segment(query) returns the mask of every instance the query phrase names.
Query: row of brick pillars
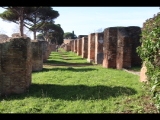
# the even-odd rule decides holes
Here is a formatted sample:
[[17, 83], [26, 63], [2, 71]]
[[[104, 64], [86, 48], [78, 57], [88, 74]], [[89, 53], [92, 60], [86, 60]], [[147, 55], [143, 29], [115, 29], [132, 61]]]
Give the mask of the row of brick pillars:
[[73, 40], [70, 43], [72, 49], [71, 50], [71, 51], [77, 53], [77, 55], [82, 56], [82, 58], [87, 58], [88, 63], [89, 62], [92, 62], [96, 64], [102, 64], [103, 67], [108, 68], [114, 68], [118, 69], [127, 68], [131, 68], [132, 66], [136, 66], [141, 65], [141, 60], [136, 51], [136, 49], [140, 44], [139, 39], [140, 41], [141, 28], [136, 26], [131, 26], [129, 27], [110, 27], [105, 29], [104, 32], [100, 33], [92, 33], [87, 36], [89, 37], [84, 37]]

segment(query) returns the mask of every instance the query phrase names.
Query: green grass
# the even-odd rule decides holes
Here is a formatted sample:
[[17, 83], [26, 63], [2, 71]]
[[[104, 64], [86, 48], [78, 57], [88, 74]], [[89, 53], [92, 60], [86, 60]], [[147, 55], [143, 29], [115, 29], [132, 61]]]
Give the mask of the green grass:
[[[149, 85], [139, 82], [139, 76], [131, 74], [121, 70], [109, 69], [104, 68], [100, 65], [80, 66], [73, 66], [75, 67], [67, 66], [54, 66], [50, 64], [57, 63], [54, 61], [58, 61], [57, 64], [64, 63], [68, 65], [72, 63], [87, 63], [86, 59], [82, 59], [74, 53], [70, 52], [66, 52], [62, 50], [62, 52], [52, 52], [47, 62], [51, 65], [44, 65], [42, 72], [32, 72], [32, 84], [27, 92], [19, 95], [14, 95], [2, 97], [0, 99], [0, 113], [126, 113], [157, 113], [156, 109], [153, 105], [153, 102], [150, 98]], [[64, 55], [66, 55], [66, 59], [62, 59]]]

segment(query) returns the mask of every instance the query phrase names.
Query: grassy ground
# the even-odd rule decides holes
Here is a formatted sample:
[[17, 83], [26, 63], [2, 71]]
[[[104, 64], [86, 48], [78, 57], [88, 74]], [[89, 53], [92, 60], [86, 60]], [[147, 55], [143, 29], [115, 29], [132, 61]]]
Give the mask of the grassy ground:
[[23, 94], [19, 95], [14, 95], [2, 97], [0, 99], [0, 113], [157, 113], [156, 109], [151, 98], [149, 90], [150, 86], [143, 83], [139, 82], [139, 76], [120, 70], [110, 69], [106, 69], [99, 65], [91, 65], [86, 62], [86, 59], [82, 59], [79, 55], [78, 57], [75, 53], [69, 52], [64, 52], [63, 50], [60, 52], [52, 52], [48, 61], [44, 64], [42, 72], [32, 72], [32, 84], [27, 92]]

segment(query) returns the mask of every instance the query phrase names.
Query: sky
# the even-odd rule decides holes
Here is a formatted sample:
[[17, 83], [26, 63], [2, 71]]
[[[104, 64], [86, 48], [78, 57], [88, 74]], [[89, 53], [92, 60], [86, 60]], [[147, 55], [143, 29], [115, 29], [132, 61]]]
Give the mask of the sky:
[[[127, 27], [128, 26], [137, 26], [142, 27], [144, 22], [148, 19], [153, 17], [153, 15], [158, 13], [160, 11], [159, 7], [111, 7], [105, 6], [107, 7], [52, 7], [54, 11], [55, 10], [58, 11], [60, 15], [59, 17], [55, 19], [55, 24], [60, 24], [62, 29], [66, 32], [70, 32], [74, 31], [75, 35], [89, 35], [90, 33], [94, 33], [98, 31], [102, 31], [106, 28], [110, 27], [123, 26]], [[5, 21], [0, 18], [0, 34], [7, 34], [5, 35], [11, 36], [12, 33], [17, 32], [18, 32], [18, 25], [14, 23]], [[29, 37], [33, 38], [33, 34], [26, 29], [25, 30], [25, 35], [26, 33]], [[6, 9], [4, 9], [0, 7], [0, 13], [1, 13]]]

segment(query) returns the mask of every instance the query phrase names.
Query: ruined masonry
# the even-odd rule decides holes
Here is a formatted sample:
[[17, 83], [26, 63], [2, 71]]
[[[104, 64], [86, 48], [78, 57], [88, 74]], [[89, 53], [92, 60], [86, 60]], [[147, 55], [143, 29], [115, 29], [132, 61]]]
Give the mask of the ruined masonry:
[[74, 43], [74, 51], [76, 54], [77, 50], [77, 40], [75, 38]]
[[137, 53], [136, 54], [136, 49], [139, 45], [140, 47], [140, 40], [141, 28], [136, 26], [132, 26], [128, 27], [114, 27], [106, 28], [104, 31], [104, 38], [103, 51], [104, 55], [103, 62], [103, 67], [110, 68], [115, 68], [119, 69], [126, 68], [131, 68], [132, 66], [136, 66], [141, 65], [141, 60]]
[[102, 64], [103, 58], [103, 48], [104, 34], [102, 33], [95, 33], [95, 64]]
[[87, 58], [88, 56], [88, 37], [82, 37], [82, 58]]
[[32, 43], [32, 47], [31, 45], [32, 51], [32, 71], [41, 71], [43, 67], [43, 53], [42, 55], [43, 49], [41, 48], [43, 48], [42, 44], [39, 43], [41, 42], [35, 41], [30, 42]]
[[21, 38], [9, 38], [6, 42], [2, 43], [0, 43], [0, 83], [0, 95], [7, 95], [13, 93], [22, 93], [27, 90], [27, 89], [31, 84], [31, 79], [32, 65], [32, 61], [31, 56], [32, 58], [31, 47], [31, 42], [30, 38], [26, 37], [28, 38], [19, 37]]
[[88, 35], [88, 56], [87, 61], [90, 62], [95, 62], [95, 33], [92, 33]]
[[80, 39], [77, 39], [77, 55], [81, 56], [82, 54], [82, 38], [78, 38]]

